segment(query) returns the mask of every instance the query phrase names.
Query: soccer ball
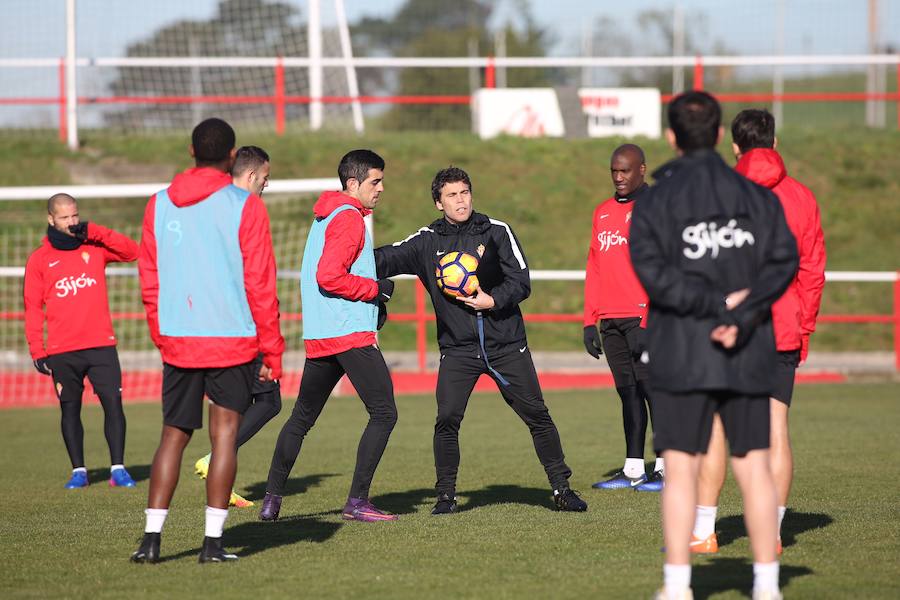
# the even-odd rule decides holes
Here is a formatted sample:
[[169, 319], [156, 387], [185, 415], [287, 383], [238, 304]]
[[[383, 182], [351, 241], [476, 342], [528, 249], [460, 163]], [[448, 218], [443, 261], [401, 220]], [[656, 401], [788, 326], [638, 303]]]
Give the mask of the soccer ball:
[[445, 294], [452, 297], [467, 297], [475, 294], [478, 283], [476, 272], [479, 259], [468, 253], [454, 251], [446, 254], [440, 260], [436, 272], [437, 286]]

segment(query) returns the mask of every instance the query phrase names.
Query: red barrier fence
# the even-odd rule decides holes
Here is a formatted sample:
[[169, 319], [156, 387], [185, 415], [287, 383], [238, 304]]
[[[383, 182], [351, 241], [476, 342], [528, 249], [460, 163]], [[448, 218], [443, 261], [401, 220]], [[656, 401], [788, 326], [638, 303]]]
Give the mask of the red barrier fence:
[[[315, 100], [325, 104], [347, 104], [358, 102], [362, 104], [469, 105], [471, 98], [467, 95], [372, 95], [355, 97], [349, 96], [323, 96], [317, 99], [307, 95], [285, 95], [285, 59], [277, 56], [273, 72], [273, 95], [183, 95], [78, 97], [76, 101], [78, 105], [103, 104], [243, 104], [271, 104], [274, 109], [274, 127], [277, 135], [283, 135], [285, 128], [285, 107], [290, 104], [309, 104]], [[897, 129], [900, 130], [900, 62], [896, 64], [897, 91], [876, 93], [868, 92], [816, 92], [768, 93], [720, 93], [715, 96], [724, 103], [812, 102], [840, 102], [895, 101], [897, 105]], [[60, 109], [59, 120], [59, 136], [62, 141], [67, 140], [66, 93], [65, 59], [61, 57], [58, 70], [59, 92], [58, 97], [0, 97], [0, 105], [35, 105], [58, 104]], [[693, 64], [693, 89], [704, 90], [704, 78], [707, 58], [697, 55]], [[491, 56], [484, 59], [484, 87], [495, 88], [497, 63], [501, 60]], [[673, 98], [673, 94], [662, 94], [662, 102], [668, 102]], [[715, 65], [725, 64], [720, 60], [716, 60]]]

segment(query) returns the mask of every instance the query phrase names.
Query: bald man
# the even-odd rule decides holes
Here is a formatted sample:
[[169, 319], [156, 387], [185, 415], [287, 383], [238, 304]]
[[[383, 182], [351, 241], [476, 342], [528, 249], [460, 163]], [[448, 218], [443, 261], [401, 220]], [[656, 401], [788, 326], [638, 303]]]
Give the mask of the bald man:
[[[109, 486], [134, 487], [135, 483], [124, 466], [124, 454], [126, 423], [121, 400], [121, 373], [107, 297], [105, 267], [108, 262], [130, 262], [138, 259], [138, 244], [126, 236], [96, 224], [80, 220], [77, 201], [69, 194], [56, 194], [47, 201], [47, 235], [28, 259], [25, 271], [24, 298], [26, 336], [34, 365], [38, 372], [52, 377], [62, 414], [61, 423], [62, 434], [73, 470], [65, 489], [83, 488], [89, 484], [83, 450], [84, 432], [80, 417], [85, 376], [89, 380], [104, 410], [104, 432], [109, 448], [111, 464]], [[44, 336], [44, 320], [47, 324], [46, 343]]]
[[609, 479], [595, 483], [593, 487], [599, 489], [633, 489], [637, 491], [660, 492], [663, 485], [664, 466], [662, 458], [657, 458], [652, 474], [648, 477], [645, 472], [644, 449], [650, 402], [647, 386], [647, 367], [640, 359], [643, 350], [647, 308], [647, 296], [632, 268], [629, 250], [629, 232], [633, 206], [649, 187], [644, 181], [646, 162], [642, 148], [633, 144], [624, 144], [614, 151], [609, 165], [615, 195], [597, 206], [593, 216], [593, 226], [586, 270], [584, 311], [584, 344], [587, 352], [597, 360], [605, 353], [621, 402], [626, 449], [624, 466]]

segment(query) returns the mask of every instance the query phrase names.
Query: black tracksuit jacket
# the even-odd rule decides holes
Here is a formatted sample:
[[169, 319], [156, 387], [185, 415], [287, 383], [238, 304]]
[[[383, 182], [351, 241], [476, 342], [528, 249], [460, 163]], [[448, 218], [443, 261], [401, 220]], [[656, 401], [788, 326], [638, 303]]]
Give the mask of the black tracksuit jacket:
[[527, 344], [524, 323], [518, 304], [530, 295], [530, 277], [526, 259], [512, 229], [506, 224], [473, 211], [470, 219], [461, 225], [452, 224], [442, 217], [402, 241], [375, 249], [377, 277], [382, 278], [403, 274], [416, 275], [430, 293], [436, 316], [438, 343], [442, 354], [482, 358], [478, 338], [476, 312], [461, 302], [445, 295], [437, 288], [436, 271], [440, 258], [451, 251], [462, 251], [480, 258], [477, 274], [481, 288], [493, 297], [495, 305], [491, 310], [482, 311], [484, 327], [485, 347], [489, 358], [520, 350]]
[[[798, 267], [797, 244], [786, 223], [781, 205], [774, 194], [732, 170], [713, 150], [700, 150], [671, 161], [653, 173], [657, 182], [634, 208], [630, 233], [630, 249], [634, 270], [649, 296], [650, 308], [647, 321], [650, 380], [652, 387], [673, 392], [719, 390], [748, 395], [769, 395], [776, 356], [770, 308], [788, 286]], [[719, 324], [738, 324], [739, 336], [737, 348], [728, 351], [709, 339], [710, 332]], [[726, 310], [724, 299], [728, 293], [749, 287], [750, 295], [735, 310]]]

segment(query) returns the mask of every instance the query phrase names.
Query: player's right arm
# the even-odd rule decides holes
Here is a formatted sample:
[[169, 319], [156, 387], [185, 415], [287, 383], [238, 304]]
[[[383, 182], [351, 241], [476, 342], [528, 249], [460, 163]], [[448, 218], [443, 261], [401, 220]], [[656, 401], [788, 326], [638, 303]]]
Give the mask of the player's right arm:
[[365, 226], [362, 216], [356, 211], [346, 210], [334, 216], [326, 229], [324, 247], [316, 269], [316, 280], [318, 285], [327, 292], [351, 301], [372, 301], [378, 294], [378, 285], [376, 280], [351, 274], [349, 269], [359, 256], [363, 248], [365, 239]]
[[157, 347], [161, 348], [161, 339], [158, 316], [159, 284], [157, 265], [157, 251], [155, 235], [155, 208], [156, 198], [154, 194], [149, 201], [145, 209], [138, 260], [139, 277], [141, 289], [141, 294], [146, 313], [148, 326], [152, 340]]
[[25, 270], [24, 293], [25, 323], [25, 332], [30, 354], [34, 360], [46, 357], [47, 353], [44, 344], [44, 280], [41, 252], [36, 250], [31, 256], [27, 262]]
[[376, 271], [379, 278], [385, 278], [403, 274], [418, 275], [422, 269], [423, 261], [427, 260], [426, 236], [429, 228], [422, 228], [404, 240], [380, 247], [375, 249]]
[[585, 274], [584, 297], [584, 312], [583, 325], [586, 327], [591, 326], [595, 326], [599, 317], [599, 304], [598, 300], [600, 296], [598, 273], [600, 267], [599, 263], [600, 255], [593, 241], [597, 238], [599, 231], [597, 214], [599, 210], [599, 205], [594, 212], [594, 217], [592, 221], [592, 234], [590, 240]]

